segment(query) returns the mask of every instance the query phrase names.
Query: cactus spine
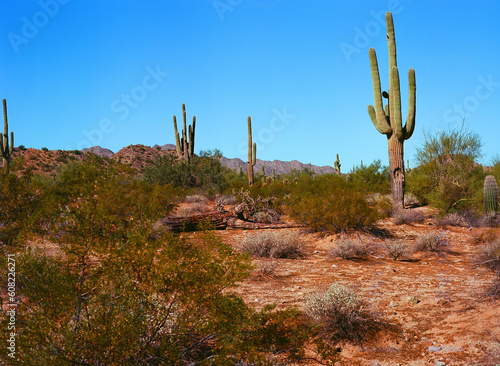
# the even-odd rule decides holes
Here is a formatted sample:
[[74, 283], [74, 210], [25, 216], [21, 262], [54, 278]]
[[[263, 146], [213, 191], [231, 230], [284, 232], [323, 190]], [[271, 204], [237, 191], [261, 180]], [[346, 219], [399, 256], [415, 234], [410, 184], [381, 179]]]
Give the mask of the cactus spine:
[[187, 127], [186, 118], [186, 114], [185, 105], [183, 102], [182, 106], [183, 116], [183, 123], [182, 138], [178, 132], [176, 116], [174, 114], [173, 119], [174, 126], [176, 145], [176, 150], [178, 158], [181, 158], [189, 162], [194, 155], [195, 126], [197, 117], [193, 116], [193, 123]]
[[252, 143], [252, 135], [251, 118], [249, 115], [247, 119], [248, 129], [248, 156], [247, 167], [249, 186], [252, 186], [254, 182], [254, 174], [253, 167], [255, 166], [256, 162], [256, 151], [257, 147], [256, 143]]
[[4, 132], [0, 139], [0, 152], [3, 162], [3, 166], [6, 171], [8, 170], [8, 165], [10, 162], [11, 156], [13, 152], [14, 140], [14, 134], [12, 131], [10, 134], [10, 145], [9, 142], [8, 124], [7, 113], [7, 106], [6, 99], [3, 99], [3, 103], [4, 125]]
[[339, 161], [339, 156], [340, 155], [336, 154], [336, 161], [334, 163], [334, 168], [338, 176], [339, 175], [340, 177], [341, 172], [340, 170], [341, 166], [340, 159]]
[[[392, 14], [388, 11], [386, 14], [387, 36], [389, 55], [389, 92], [381, 92], [381, 85], [376, 54], [374, 49], [370, 48], [369, 52], [374, 98], [374, 106], [368, 105], [368, 113], [375, 127], [381, 134], [386, 134], [388, 141], [388, 147], [391, 178], [391, 185], [393, 204], [393, 211], [401, 211], [404, 207], [404, 198], [405, 176], [403, 146], [404, 141], [408, 139], [412, 136], [415, 126], [416, 94], [415, 71], [411, 68], [408, 73], [409, 85], [409, 90], [408, 113], [405, 126], [402, 125], [401, 99], [399, 76], [397, 65], [395, 35]], [[387, 98], [388, 102], [384, 111], [382, 97]]]
[[497, 183], [495, 178], [492, 174], [485, 177], [484, 183], [484, 187], [483, 194], [484, 192], [485, 210], [486, 214], [496, 216], [498, 212], [498, 202], [499, 196]]

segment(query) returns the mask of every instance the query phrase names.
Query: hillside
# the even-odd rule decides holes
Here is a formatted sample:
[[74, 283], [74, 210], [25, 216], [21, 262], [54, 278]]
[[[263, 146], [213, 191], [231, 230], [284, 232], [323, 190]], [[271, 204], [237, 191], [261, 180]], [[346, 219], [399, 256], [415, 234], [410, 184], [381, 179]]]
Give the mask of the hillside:
[[[172, 144], [148, 146], [137, 144], [124, 147], [116, 153], [108, 149], [97, 146], [86, 148], [80, 151], [76, 150], [67, 151], [63, 150], [50, 150], [44, 149], [40, 150], [31, 148], [23, 150], [16, 150], [14, 154], [15, 164], [18, 164], [21, 173], [29, 169], [33, 171], [33, 173], [48, 176], [55, 174], [64, 164], [74, 160], [81, 160], [84, 155], [92, 152], [99, 156], [109, 158], [127, 164], [141, 172], [147, 164], [153, 161], [156, 157], [175, 152], [175, 145]], [[299, 170], [310, 169], [319, 174], [335, 173], [334, 167], [328, 166], [319, 166], [302, 163], [296, 160], [290, 161], [283, 161], [279, 160], [267, 161], [258, 159], [254, 169], [256, 172], [260, 172], [263, 165], [267, 175], [271, 175], [274, 168], [276, 175], [289, 173], [292, 170]], [[245, 172], [246, 170], [246, 162], [238, 158], [230, 158], [222, 157], [220, 160], [222, 165], [238, 172], [240, 165]]]

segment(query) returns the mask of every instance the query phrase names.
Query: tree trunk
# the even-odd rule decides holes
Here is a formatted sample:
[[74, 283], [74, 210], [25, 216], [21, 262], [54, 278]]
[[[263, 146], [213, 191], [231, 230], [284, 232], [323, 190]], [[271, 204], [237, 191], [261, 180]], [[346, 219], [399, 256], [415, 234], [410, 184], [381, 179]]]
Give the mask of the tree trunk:
[[398, 140], [394, 132], [388, 140], [389, 161], [390, 167], [390, 176], [393, 205], [393, 214], [404, 209], [404, 199], [405, 177], [404, 164], [403, 141]]

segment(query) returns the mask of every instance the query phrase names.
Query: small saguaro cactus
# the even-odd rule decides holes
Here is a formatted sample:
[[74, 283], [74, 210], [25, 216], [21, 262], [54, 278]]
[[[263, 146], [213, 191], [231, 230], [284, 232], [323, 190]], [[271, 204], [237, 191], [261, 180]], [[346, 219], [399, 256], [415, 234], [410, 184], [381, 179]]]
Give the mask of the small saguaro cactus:
[[176, 145], [176, 152], [178, 157], [189, 161], [194, 155], [195, 126], [196, 122], [196, 118], [194, 115], [192, 124], [187, 127], [186, 118], [186, 114], [185, 105], [183, 102], [182, 106], [183, 116], [183, 123], [182, 138], [178, 132], [176, 116], [174, 114], [173, 119], [174, 126]]
[[341, 169], [341, 164], [339, 159], [339, 155], [337, 154], [336, 154], [336, 161], [334, 163], [334, 168], [338, 176], [339, 175], [341, 174], [340, 167]]
[[498, 212], [498, 202], [499, 196], [497, 183], [495, 178], [492, 174], [485, 177], [484, 183], [484, 187], [483, 194], [484, 192], [485, 210], [486, 214], [496, 216]]
[[257, 147], [256, 143], [252, 143], [252, 135], [251, 118], [249, 115], [247, 119], [248, 129], [248, 154], [247, 169], [249, 186], [252, 186], [254, 183], [254, 174], [253, 167], [255, 166], [256, 162], [256, 151]]
[[3, 166], [5, 170], [8, 170], [8, 165], [10, 162], [11, 156], [13, 152], [14, 140], [14, 134], [12, 131], [10, 134], [10, 144], [9, 141], [8, 125], [7, 112], [7, 106], [6, 99], [3, 99], [3, 103], [4, 125], [4, 130], [3, 134], [0, 139], [0, 152], [3, 162]]
[[[411, 67], [408, 72], [409, 86], [408, 112], [405, 126], [403, 126], [401, 107], [401, 99], [399, 73], [397, 65], [395, 35], [392, 14], [389, 12], [386, 13], [387, 37], [389, 56], [389, 92], [381, 92], [381, 86], [378, 66], [376, 54], [373, 48], [369, 48], [369, 57], [370, 63], [374, 97], [374, 106], [368, 105], [368, 112], [374, 126], [382, 134], [386, 134], [388, 141], [388, 145], [391, 187], [393, 203], [393, 211], [401, 211], [404, 207], [404, 198], [405, 176], [403, 146], [404, 141], [410, 138], [414, 132], [415, 122], [416, 100], [416, 94], [415, 71]], [[388, 102], [384, 109], [382, 97], [387, 98]]]

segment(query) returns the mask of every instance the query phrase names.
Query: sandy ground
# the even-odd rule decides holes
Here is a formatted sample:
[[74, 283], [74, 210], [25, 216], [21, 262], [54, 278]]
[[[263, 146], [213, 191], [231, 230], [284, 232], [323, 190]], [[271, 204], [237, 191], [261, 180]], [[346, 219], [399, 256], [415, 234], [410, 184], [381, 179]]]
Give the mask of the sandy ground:
[[[443, 232], [451, 245], [447, 252], [424, 254], [416, 252], [407, 261], [395, 261], [381, 248], [365, 260], [344, 260], [340, 258], [331, 258], [328, 254], [329, 248], [338, 244], [340, 238], [336, 235], [323, 237], [311, 234], [301, 233], [307, 248], [307, 255], [302, 259], [279, 259], [273, 276], [260, 276], [256, 274], [243, 282], [235, 291], [256, 308], [275, 303], [279, 308], [294, 306], [303, 309], [308, 295], [327, 289], [334, 281], [347, 286], [368, 301], [373, 309], [390, 322], [400, 327], [401, 333], [396, 337], [382, 336], [374, 345], [362, 347], [345, 345], [342, 350], [344, 365], [500, 365], [500, 344], [494, 337], [500, 338], [500, 307], [498, 302], [482, 299], [481, 296], [493, 279], [493, 271], [473, 265], [482, 244], [476, 240], [480, 233], [487, 229], [436, 226], [429, 217], [424, 223], [395, 226], [390, 218], [379, 225], [395, 238], [411, 242], [421, 235], [431, 232]], [[228, 230], [216, 232], [224, 241], [236, 247], [244, 236], [252, 234], [256, 231]], [[381, 244], [383, 239], [363, 233], [359, 238]], [[500, 235], [500, 228], [493, 232]]]

